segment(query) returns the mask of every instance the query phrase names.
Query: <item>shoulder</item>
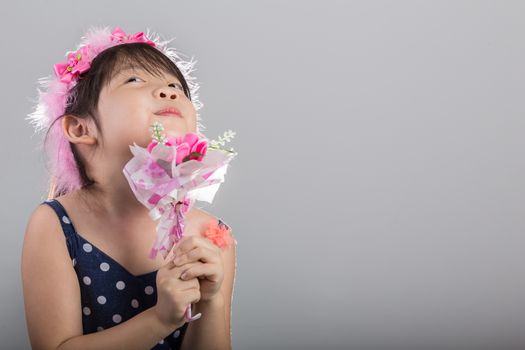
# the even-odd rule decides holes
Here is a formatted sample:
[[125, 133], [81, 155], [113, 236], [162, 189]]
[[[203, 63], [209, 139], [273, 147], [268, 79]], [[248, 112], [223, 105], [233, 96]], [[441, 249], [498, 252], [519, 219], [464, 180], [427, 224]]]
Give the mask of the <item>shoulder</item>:
[[[236, 258], [236, 247], [237, 242], [234, 237], [231, 227], [225, 223], [218, 217], [199, 208], [194, 208], [194, 213], [193, 224], [195, 225], [193, 229], [193, 234], [197, 234], [200, 236], [205, 236], [221, 248], [220, 250], [221, 254], [228, 264], [234, 267]], [[221, 226], [218, 222], [222, 222]]]
[[[63, 236], [60, 231], [60, 224], [57, 216], [54, 210], [49, 205], [42, 203], [35, 208], [30, 215], [26, 228], [25, 238], [26, 242], [28, 240], [32, 241], [42, 239], [54, 237], [55, 238], [59, 238]], [[44, 235], [47, 237], [41, 237], [38, 232], [45, 230], [52, 233]]]
[[53, 348], [70, 337], [82, 334], [78, 281], [67, 248], [64, 235], [57, 215], [49, 205], [42, 203], [31, 212], [25, 232], [21, 260], [21, 269], [26, 319], [30, 340], [33, 347], [40, 348]]
[[22, 258], [22, 272], [32, 271], [36, 263], [40, 263], [47, 259], [53, 260], [57, 255], [63, 257], [69, 254], [65, 242], [65, 238], [58, 218], [54, 210], [48, 204], [41, 203], [31, 213], [26, 226], [23, 243]]
[[201, 235], [211, 227], [218, 227], [220, 222], [220, 229], [224, 230], [229, 231], [230, 235], [232, 234], [231, 227], [227, 224], [220, 218], [202, 209], [193, 207], [188, 213], [187, 217], [187, 221], [190, 222], [187, 232], [188, 235], [194, 235], [196, 234]]
[[208, 227], [211, 222], [217, 222], [218, 218], [212, 214], [204, 210], [199, 208], [193, 207], [188, 213], [186, 217], [189, 223], [188, 231], [188, 235], [197, 234], [201, 235]]

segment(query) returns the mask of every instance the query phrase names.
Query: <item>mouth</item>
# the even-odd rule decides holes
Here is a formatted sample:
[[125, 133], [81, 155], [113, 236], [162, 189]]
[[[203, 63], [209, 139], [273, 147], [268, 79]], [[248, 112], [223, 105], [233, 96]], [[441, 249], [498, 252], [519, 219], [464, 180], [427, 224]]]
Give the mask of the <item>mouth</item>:
[[163, 116], [182, 117], [181, 113], [180, 112], [177, 108], [173, 107], [168, 107], [170, 108], [165, 108], [155, 112], [155, 115]]

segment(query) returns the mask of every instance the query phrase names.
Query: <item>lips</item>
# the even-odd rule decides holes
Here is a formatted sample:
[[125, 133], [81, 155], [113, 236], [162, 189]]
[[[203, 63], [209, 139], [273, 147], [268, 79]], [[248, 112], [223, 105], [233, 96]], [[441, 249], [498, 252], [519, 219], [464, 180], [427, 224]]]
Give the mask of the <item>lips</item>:
[[177, 108], [173, 107], [167, 107], [169, 108], [164, 108], [156, 112], [155, 111], [155, 115], [164, 116], [183, 117], [182, 116], [180, 112]]

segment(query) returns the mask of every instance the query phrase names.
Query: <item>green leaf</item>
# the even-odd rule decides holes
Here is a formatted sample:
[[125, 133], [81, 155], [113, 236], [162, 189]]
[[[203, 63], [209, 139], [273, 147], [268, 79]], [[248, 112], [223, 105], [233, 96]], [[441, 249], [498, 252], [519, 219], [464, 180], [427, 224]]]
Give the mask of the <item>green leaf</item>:
[[185, 157], [183, 158], [183, 162], [189, 161], [192, 156], [196, 157], [200, 157], [202, 154], [199, 152], [193, 152], [191, 153]]

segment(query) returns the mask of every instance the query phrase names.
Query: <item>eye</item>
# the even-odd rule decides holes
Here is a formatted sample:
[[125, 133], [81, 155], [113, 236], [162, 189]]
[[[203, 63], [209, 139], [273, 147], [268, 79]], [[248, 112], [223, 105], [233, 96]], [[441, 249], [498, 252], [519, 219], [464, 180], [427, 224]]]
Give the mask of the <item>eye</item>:
[[140, 78], [135, 76], [134, 76], [130, 77], [130, 78], [126, 80], [126, 83], [135, 81], [138, 80], [143, 81], [145, 81]]
[[183, 91], [183, 86], [181, 84], [177, 83], [172, 83], [167, 86], [170, 86], [176, 88], [182, 91]]

